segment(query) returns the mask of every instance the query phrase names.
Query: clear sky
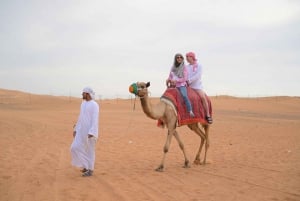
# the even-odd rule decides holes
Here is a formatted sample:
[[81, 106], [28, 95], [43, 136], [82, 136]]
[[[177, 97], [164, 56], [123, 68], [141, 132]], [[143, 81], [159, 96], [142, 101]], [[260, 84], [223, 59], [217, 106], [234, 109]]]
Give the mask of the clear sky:
[[151, 81], [150, 95], [158, 97], [165, 91], [165, 82], [172, 64], [174, 55], [179, 52], [183, 54], [190, 51], [195, 52], [204, 69], [203, 82], [207, 95], [259, 96], [300, 96], [300, 0], [187, 0], [183, 1], [173, 0], [88, 0], [84, 1], [74, 0], [0, 0], [0, 42], [0, 88], [18, 90], [40, 94], [81, 96], [81, 90], [86, 86], [91, 86], [100, 98], [130, 98], [128, 90], [130, 84], [137, 81]]

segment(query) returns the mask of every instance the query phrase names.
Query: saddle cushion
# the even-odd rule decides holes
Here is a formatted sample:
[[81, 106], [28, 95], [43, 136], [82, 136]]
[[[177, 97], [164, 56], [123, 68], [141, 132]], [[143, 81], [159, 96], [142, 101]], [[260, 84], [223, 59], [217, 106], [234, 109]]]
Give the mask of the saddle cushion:
[[[187, 87], [187, 93], [191, 103], [195, 117], [190, 117], [189, 113], [188, 113], [186, 105], [182, 96], [177, 88], [168, 88], [161, 97], [161, 100], [167, 100], [164, 102], [171, 102], [175, 107], [177, 113], [178, 125], [179, 126], [200, 122], [201, 123], [207, 123], [206, 119], [205, 118], [205, 111], [200, 97], [196, 90], [193, 89], [189, 87]], [[206, 94], [206, 99], [208, 104], [209, 112], [212, 118], [212, 109], [211, 102], [208, 96]]]

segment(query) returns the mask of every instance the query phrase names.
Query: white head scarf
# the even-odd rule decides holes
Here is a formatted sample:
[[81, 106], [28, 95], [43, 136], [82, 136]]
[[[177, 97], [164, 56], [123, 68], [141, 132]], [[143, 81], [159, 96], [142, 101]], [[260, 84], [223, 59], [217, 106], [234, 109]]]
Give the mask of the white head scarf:
[[91, 87], [85, 87], [83, 90], [84, 93], [88, 93], [91, 97], [93, 100], [95, 97], [95, 93]]

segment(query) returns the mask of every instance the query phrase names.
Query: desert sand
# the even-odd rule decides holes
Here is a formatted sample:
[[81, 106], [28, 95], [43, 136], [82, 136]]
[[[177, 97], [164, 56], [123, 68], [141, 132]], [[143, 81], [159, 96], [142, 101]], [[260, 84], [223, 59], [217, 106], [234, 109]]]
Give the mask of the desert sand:
[[[38, 95], [8, 90], [0, 90], [0, 201], [145, 201], [256, 201], [300, 201], [300, 97], [237, 98], [225, 96], [211, 97], [213, 108], [213, 115], [214, 121], [210, 130], [210, 145], [207, 158], [209, 163], [205, 165], [193, 165], [189, 169], [182, 168], [184, 161], [183, 155], [175, 139], [173, 139], [166, 161], [165, 172], [158, 172], [154, 171], [161, 161], [167, 130], [156, 126], [156, 121], [150, 119], [143, 114], [139, 100], [132, 99], [96, 100], [100, 105], [100, 137], [97, 143], [95, 171], [93, 177], [82, 177], [78, 169], [71, 166], [70, 146], [72, 142], [72, 128], [77, 119], [81, 101], [80, 96], [76, 98]], [[187, 126], [178, 127], [179, 133], [185, 145], [190, 161], [194, 159], [200, 140]], [[151, 102], [155, 104], [160, 98], [151, 98]]]

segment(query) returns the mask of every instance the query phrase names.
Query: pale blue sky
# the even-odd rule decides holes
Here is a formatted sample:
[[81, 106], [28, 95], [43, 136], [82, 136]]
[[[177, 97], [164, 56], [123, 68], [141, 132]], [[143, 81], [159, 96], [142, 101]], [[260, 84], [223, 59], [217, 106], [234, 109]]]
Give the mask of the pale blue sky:
[[159, 97], [165, 89], [165, 83], [175, 54], [179, 52], [184, 54], [189, 51], [194, 51], [204, 69], [203, 79], [205, 90], [209, 95], [258, 96], [275, 96], [279, 95], [300, 96], [300, 0], [188, 0], [184, 1], [172, 0], [91, 0], [84, 1], [22, 0], [1, 0], [0, 5], [0, 41], [0, 88], [17, 90], [40, 94], [80, 96], [82, 88], [90, 85], [101, 98], [130, 98], [128, 90], [130, 84], [137, 81], [151, 81], [150, 95]]

